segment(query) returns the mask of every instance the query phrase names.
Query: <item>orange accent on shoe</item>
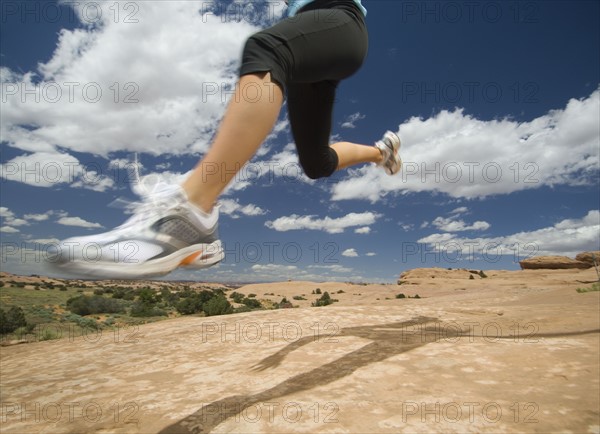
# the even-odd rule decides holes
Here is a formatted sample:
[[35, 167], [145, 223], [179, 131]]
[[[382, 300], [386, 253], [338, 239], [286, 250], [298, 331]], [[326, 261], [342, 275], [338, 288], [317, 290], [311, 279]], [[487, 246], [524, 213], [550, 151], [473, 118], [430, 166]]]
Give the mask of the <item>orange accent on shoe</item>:
[[198, 252], [196, 252], [188, 256], [181, 261], [179, 265], [181, 266], [188, 265], [192, 264], [198, 257], [200, 255], [204, 252], [200, 251]]

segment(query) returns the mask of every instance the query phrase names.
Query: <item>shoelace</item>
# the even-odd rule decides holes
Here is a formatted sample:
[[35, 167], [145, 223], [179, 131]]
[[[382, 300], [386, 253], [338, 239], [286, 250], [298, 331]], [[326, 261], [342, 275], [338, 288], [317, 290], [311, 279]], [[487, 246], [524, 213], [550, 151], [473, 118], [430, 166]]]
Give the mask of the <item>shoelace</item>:
[[133, 202], [129, 205], [134, 208], [133, 215], [119, 227], [124, 228], [151, 219], [156, 219], [163, 215], [167, 214], [169, 210], [174, 208], [181, 203], [180, 196], [177, 191], [175, 186], [159, 181], [149, 188], [145, 184], [141, 184], [133, 190], [143, 199], [139, 202]]
[[145, 221], [151, 219], [156, 219], [165, 214], [170, 210], [174, 208], [182, 202], [183, 194], [180, 186], [166, 182], [162, 176], [155, 174], [143, 177], [139, 173], [139, 166], [136, 153], [134, 168], [134, 178], [131, 183], [131, 189], [142, 199], [139, 201], [132, 201], [120, 198], [114, 201], [111, 205], [131, 210], [133, 215], [117, 228], [123, 229]]

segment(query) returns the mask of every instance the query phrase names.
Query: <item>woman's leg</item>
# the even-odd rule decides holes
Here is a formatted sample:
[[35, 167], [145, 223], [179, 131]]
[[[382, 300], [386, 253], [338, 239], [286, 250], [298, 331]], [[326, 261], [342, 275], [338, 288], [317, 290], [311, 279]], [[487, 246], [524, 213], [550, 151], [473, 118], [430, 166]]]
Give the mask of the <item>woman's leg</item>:
[[364, 145], [347, 142], [338, 142], [331, 145], [331, 147], [336, 153], [338, 157], [338, 162], [337, 171], [354, 165], [370, 162], [379, 164], [382, 162], [383, 158], [381, 151], [374, 146]]
[[210, 212], [219, 195], [225, 188], [238, 171], [250, 160], [274, 126], [280, 111], [283, 101], [283, 92], [280, 86], [272, 81], [270, 72], [245, 75], [240, 78], [236, 91], [231, 100], [209, 151], [199, 163], [183, 185], [190, 201], [206, 212]]

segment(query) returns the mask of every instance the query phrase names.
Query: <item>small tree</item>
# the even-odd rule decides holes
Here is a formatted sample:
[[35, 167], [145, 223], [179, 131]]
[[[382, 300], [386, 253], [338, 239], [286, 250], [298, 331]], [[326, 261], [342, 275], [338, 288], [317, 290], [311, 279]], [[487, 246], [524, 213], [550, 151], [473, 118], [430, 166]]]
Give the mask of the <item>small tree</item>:
[[328, 292], [324, 292], [322, 296], [314, 302], [312, 304], [313, 307], [317, 307], [326, 306], [338, 301], [339, 300], [333, 299], [331, 298]]
[[230, 314], [233, 312], [233, 307], [225, 297], [221, 295], [219, 295], [210, 299], [210, 300], [203, 304], [202, 308], [207, 316], [212, 316]]
[[249, 297], [242, 299], [242, 304], [243, 304], [248, 307], [253, 309], [256, 308], [260, 308], [262, 307], [261, 303], [257, 300], [253, 298], [247, 298]]
[[0, 308], [0, 333], [10, 333], [20, 327], [26, 327], [27, 325], [24, 313], [21, 307], [13, 306], [6, 312]]

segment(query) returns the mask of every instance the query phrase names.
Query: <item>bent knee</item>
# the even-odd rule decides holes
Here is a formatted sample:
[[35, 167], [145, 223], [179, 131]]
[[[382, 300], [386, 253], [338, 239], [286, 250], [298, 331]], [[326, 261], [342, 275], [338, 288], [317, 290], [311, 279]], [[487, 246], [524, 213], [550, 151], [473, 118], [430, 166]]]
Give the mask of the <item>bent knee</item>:
[[300, 163], [306, 176], [314, 180], [331, 176], [337, 169], [338, 163], [338, 157], [336, 152], [333, 149], [329, 148], [325, 152], [315, 158], [312, 156], [309, 158], [305, 157], [300, 159]]

